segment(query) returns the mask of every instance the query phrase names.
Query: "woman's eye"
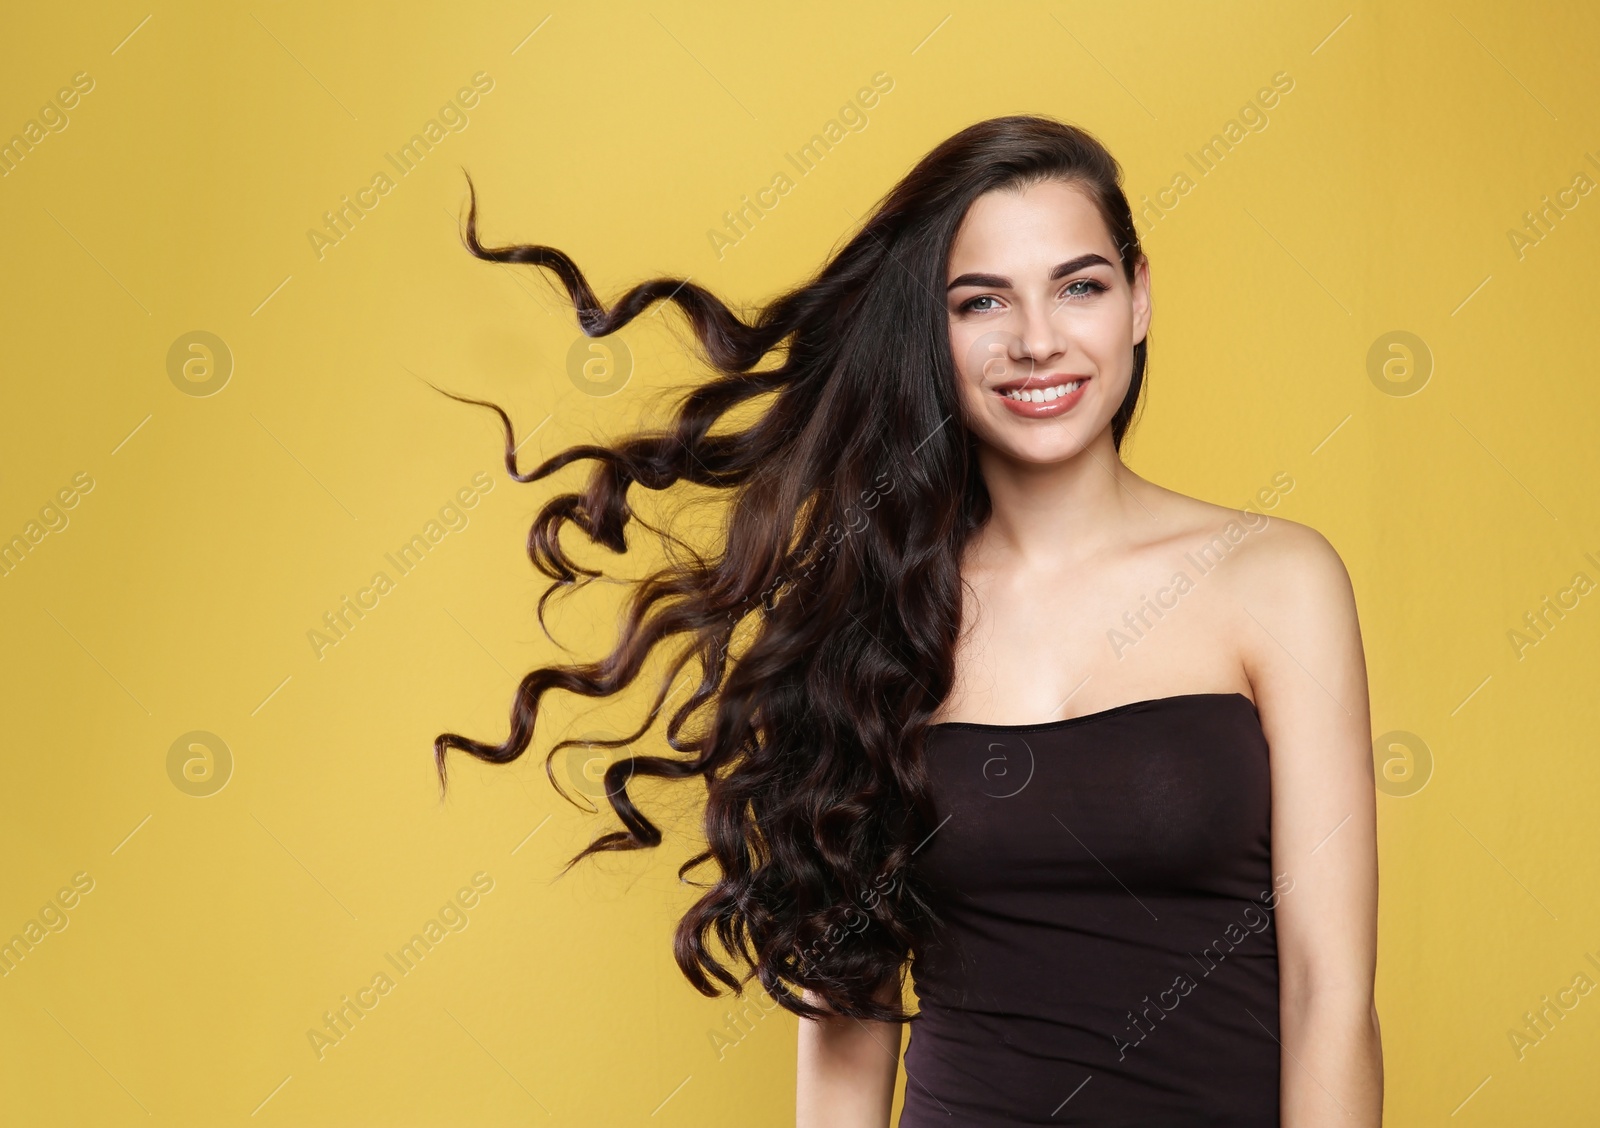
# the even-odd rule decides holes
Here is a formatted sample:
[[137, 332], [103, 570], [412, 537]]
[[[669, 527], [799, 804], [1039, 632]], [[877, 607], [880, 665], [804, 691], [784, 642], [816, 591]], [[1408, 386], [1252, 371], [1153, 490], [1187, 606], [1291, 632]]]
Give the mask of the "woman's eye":
[[[1105, 285], [1092, 278], [1082, 278], [1068, 284], [1065, 291], [1073, 296], [1088, 296], [1094, 293], [1102, 292], [1108, 289]], [[1084, 290], [1075, 290], [1074, 287], [1088, 287]]]
[[[1063, 299], [1074, 298], [1085, 298], [1107, 291], [1109, 287], [1093, 278], [1081, 278], [1067, 284], [1062, 291]], [[960, 312], [986, 312], [996, 307], [981, 306], [977, 303], [1000, 301], [994, 295], [981, 295], [962, 303], [959, 307]]]

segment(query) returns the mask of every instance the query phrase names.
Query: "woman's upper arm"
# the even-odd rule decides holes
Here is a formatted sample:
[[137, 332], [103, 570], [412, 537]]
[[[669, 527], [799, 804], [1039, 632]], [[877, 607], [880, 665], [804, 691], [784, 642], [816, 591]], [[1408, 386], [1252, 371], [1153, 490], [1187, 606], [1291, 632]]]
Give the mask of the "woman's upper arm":
[[[902, 1032], [901, 1024], [869, 1022], [838, 1017], [825, 1019], [800, 1019], [797, 1056], [796, 1128], [888, 1128], [897, 1076]], [[817, 999], [806, 991], [806, 1000], [815, 1004]], [[887, 988], [879, 996], [886, 1001]]]
[[1367, 677], [1353, 589], [1343, 562], [1325, 538], [1305, 525], [1274, 518], [1262, 533], [1234, 589], [1242, 607], [1241, 638], [1246, 666], [1271, 752], [1273, 872], [1282, 883], [1276, 914], [1282, 991], [1287, 999], [1332, 995], [1370, 1003], [1376, 959], [1377, 865], [1375, 797]]

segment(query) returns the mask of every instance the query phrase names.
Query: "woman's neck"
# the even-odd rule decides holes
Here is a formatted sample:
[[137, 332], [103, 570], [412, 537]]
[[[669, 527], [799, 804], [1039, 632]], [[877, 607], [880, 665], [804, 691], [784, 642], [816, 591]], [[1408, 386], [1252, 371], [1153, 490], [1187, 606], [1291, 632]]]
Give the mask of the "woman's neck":
[[1022, 462], [983, 445], [978, 449], [979, 465], [991, 500], [992, 514], [978, 535], [975, 559], [995, 563], [1004, 560], [1009, 569], [1048, 574], [1092, 558], [1127, 540], [1130, 524], [1156, 520], [1143, 498], [1151, 485], [1122, 463], [1108, 428], [1092, 444], [1067, 460], [1046, 464]]

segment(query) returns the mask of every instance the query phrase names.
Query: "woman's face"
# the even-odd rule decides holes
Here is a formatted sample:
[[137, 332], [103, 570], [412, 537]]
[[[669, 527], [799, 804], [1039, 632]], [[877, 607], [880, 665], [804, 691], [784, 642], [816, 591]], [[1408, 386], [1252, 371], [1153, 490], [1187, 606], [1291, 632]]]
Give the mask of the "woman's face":
[[1106, 430], [1129, 389], [1134, 347], [1145, 338], [1150, 316], [1148, 264], [1141, 258], [1131, 287], [1126, 279], [1117, 249], [1092, 200], [1067, 182], [1051, 180], [1020, 190], [997, 190], [983, 194], [970, 206], [951, 248], [946, 275], [950, 337], [961, 399], [980, 442], [1016, 460], [1034, 463], [1057, 462], [1075, 456]]

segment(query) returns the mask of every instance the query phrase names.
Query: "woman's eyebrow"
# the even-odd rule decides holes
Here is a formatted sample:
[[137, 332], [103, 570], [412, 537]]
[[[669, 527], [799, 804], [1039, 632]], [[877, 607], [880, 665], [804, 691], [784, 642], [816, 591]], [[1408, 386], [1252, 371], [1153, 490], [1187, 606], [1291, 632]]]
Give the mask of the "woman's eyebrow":
[[[947, 287], [947, 291], [963, 286], [979, 286], [995, 288], [1012, 288], [1012, 280], [1006, 276], [982, 273], [966, 273], [951, 281]], [[1078, 271], [1089, 265], [1114, 265], [1102, 255], [1095, 253], [1088, 253], [1057, 265], [1050, 272], [1049, 279], [1054, 280]]]

